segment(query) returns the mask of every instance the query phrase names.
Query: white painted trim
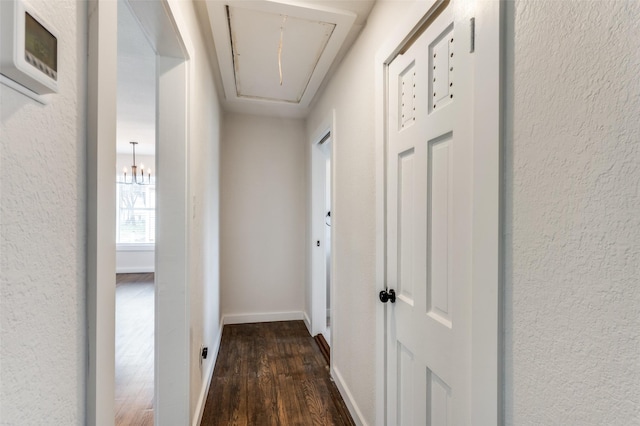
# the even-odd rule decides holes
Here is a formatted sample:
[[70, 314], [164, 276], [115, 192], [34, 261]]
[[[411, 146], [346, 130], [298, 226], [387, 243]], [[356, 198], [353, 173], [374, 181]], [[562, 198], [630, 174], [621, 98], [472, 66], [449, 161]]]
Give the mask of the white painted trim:
[[87, 281], [87, 339], [88, 343], [87, 364], [87, 376], [85, 396], [86, 410], [84, 422], [89, 425], [114, 425], [115, 353], [115, 257], [116, 190], [113, 178], [113, 166], [116, 160], [115, 151], [116, 130], [117, 40], [113, 30], [117, 25], [117, 3], [93, 0], [88, 3], [87, 17], [88, 22], [87, 113], [87, 142], [86, 165], [87, 195], [86, 209], [87, 231], [86, 255]]
[[[375, 62], [375, 152], [376, 170], [375, 174], [376, 196], [375, 204], [376, 226], [376, 256], [375, 285], [376, 293], [386, 289], [386, 193], [385, 189], [386, 175], [386, 138], [386, 120], [387, 68], [386, 61], [389, 54], [385, 49], [377, 52]], [[375, 329], [376, 333], [375, 350], [376, 357], [375, 362], [376, 375], [375, 380], [375, 398], [376, 402], [375, 421], [376, 425], [384, 425], [386, 421], [386, 316], [386, 305], [378, 302], [376, 306]]]
[[361, 426], [367, 426], [361, 411], [357, 405], [353, 396], [351, 392], [347, 386], [341, 374], [335, 366], [331, 368], [331, 376], [333, 379], [356, 425]]
[[311, 321], [308, 316], [306, 312], [303, 312], [303, 319], [310, 335], [312, 335]]
[[155, 268], [153, 267], [117, 267], [116, 269], [116, 273], [119, 274], [145, 273], [153, 273]]
[[[156, 425], [188, 424], [191, 417], [190, 384], [190, 358], [189, 241], [188, 189], [189, 101], [189, 62], [183, 58], [175, 58], [158, 55], [157, 60], [158, 86], [157, 95], [156, 163], [158, 179], [156, 205], [156, 233], [157, 244], [155, 254], [156, 309], [155, 342], [155, 395], [154, 418]], [[174, 31], [179, 34], [180, 30], [176, 27]]]
[[[501, 72], [502, 2], [478, 0], [476, 18], [476, 55], [488, 55], [484, 61], [475, 60], [478, 68], [474, 72], [482, 75], [483, 79], [474, 79], [475, 114], [474, 140], [477, 145], [474, 154], [474, 187], [490, 182], [495, 192], [490, 200], [474, 201], [473, 230], [482, 230], [482, 235], [474, 235], [472, 282], [475, 291], [472, 306], [473, 327], [472, 332], [472, 397], [471, 418], [478, 424], [502, 424], [501, 375], [500, 369], [501, 351], [500, 327], [501, 323], [501, 276], [502, 264], [500, 238], [501, 223], [500, 191], [501, 163], [500, 159], [501, 93], [500, 88]], [[386, 288], [386, 188], [386, 118], [387, 68], [406, 42], [413, 36], [427, 18], [445, 0], [432, 0], [424, 2], [416, 2], [404, 22], [400, 24], [378, 51], [375, 58], [375, 96], [376, 196], [376, 287], [378, 291]], [[386, 305], [379, 304], [376, 310], [376, 424], [386, 424], [386, 408], [387, 404], [386, 385], [387, 368], [386, 361]], [[485, 103], [486, 99], [490, 99], [489, 105], [480, 107], [480, 102]], [[475, 290], [477, 283], [482, 283], [482, 291]], [[495, 125], [485, 126], [487, 121], [492, 119]], [[490, 79], [486, 82], [484, 77], [490, 75]], [[492, 336], [488, 342], [484, 336]]]
[[[255, 107], [267, 109], [271, 106], [279, 108], [285, 107], [290, 113], [304, 115], [343, 44], [356, 19], [356, 14], [352, 12], [317, 4], [308, 3], [304, 4], [285, 1], [271, 1], [249, 2], [241, 0], [215, 1], [207, 0], [206, 5], [212, 32], [216, 41], [216, 53], [220, 69], [223, 89], [225, 97], [223, 103], [240, 109], [243, 105], [249, 108]], [[226, 6], [252, 8], [250, 9], [305, 19], [327, 22], [336, 24], [322, 54], [318, 59], [315, 68], [299, 102], [295, 103], [239, 97], [236, 88], [229, 22], [226, 11]]]
[[[88, 7], [88, 26], [89, 38], [87, 128], [87, 284], [88, 359], [86, 394], [86, 423], [90, 425], [114, 425], [115, 354], [115, 210], [115, 183], [113, 179], [113, 166], [115, 159], [117, 39], [113, 34], [116, 27], [118, 2], [92, 0]], [[155, 2], [135, 2], [129, 4], [147, 35], [164, 34], [161, 38], [148, 38], [161, 58], [180, 57], [185, 50], [179, 35], [186, 33], [177, 29], [173, 12], [178, 9], [169, 5], [175, 0], [162, 0]], [[186, 412], [187, 420], [189, 413], [188, 386], [184, 391], [177, 386], [172, 389], [170, 381], [165, 387], [179, 397], [158, 398], [158, 371], [173, 373], [188, 382], [190, 372], [177, 371], [182, 364], [164, 353], [161, 359], [168, 367], [159, 368], [158, 353], [156, 349], [155, 423], [184, 424], [183, 421], [174, 422], [172, 414]], [[170, 326], [165, 329], [185, 336], [186, 344], [163, 346], [178, 351], [182, 348], [188, 352], [188, 327], [178, 327], [170, 314], [182, 319], [176, 309], [176, 300], [168, 300], [163, 309], [158, 309], [158, 291], [162, 286], [156, 286], [156, 348], [160, 340], [158, 330], [159, 321], [166, 321]], [[167, 114], [171, 119], [166, 124], [174, 135], [185, 127], [172, 124], [176, 119], [186, 122], [186, 104], [168, 96], [164, 110], [170, 110], [169, 106], [182, 107], [184, 114]], [[178, 260], [167, 258], [164, 266], [168, 272], [177, 269], [177, 275], [184, 267], [171, 268]], [[164, 90], [171, 89], [173, 94], [183, 88], [172, 89], [178, 79], [174, 69], [172, 84], [166, 82]], [[185, 249], [176, 248], [169, 241], [166, 252], [172, 249], [185, 254]], [[172, 282], [187, 283], [186, 275], [182, 279]], [[188, 306], [184, 304], [182, 311], [186, 316]], [[186, 402], [180, 402], [180, 395], [185, 395]], [[160, 410], [170, 413], [166, 419]], [[167, 178], [174, 185], [175, 180]]]
[[[326, 270], [325, 229], [324, 214], [319, 212], [318, 206], [326, 206], [326, 155], [318, 144], [328, 133], [332, 146], [330, 155], [331, 171], [335, 170], [333, 159], [334, 145], [335, 113], [333, 109], [331, 112], [315, 130], [312, 134], [310, 142], [311, 188], [311, 206], [308, 216], [311, 234], [308, 242], [310, 253], [311, 323], [312, 335], [320, 334], [327, 335], [326, 328], [326, 310], [327, 306], [326, 293]], [[330, 273], [334, 270], [334, 229], [332, 225], [331, 232], [331, 239], [330, 262], [332, 266]], [[333, 210], [334, 202], [334, 191], [331, 187], [331, 204]], [[330, 275], [331, 294], [333, 294], [334, 279]], [[316, 241], [321, 241], [321, 246], [317, 247]], [[334, 185], [334, 179], [331, 175], [331, 185]]]
[[[338, 164], [336, 153], [339, 139], [339, 133], [337, 129], [337, 114], [335, 109], [331, 109], [331, 114], [331, 180], [331, 213], [332, 211], [330, 237], [331, 241], [330, 260], [330, 290], [331, 328], [328, 338], [328, 345], [334, 353], [338, 346], [334, 346], [334, 342], [338, 342], [339, 326], [338, 307], [340, 303], [339, 299], [336, 295], [336, 272], [339, 262], [336, 254], [337, 240], [340, 238], [337, 231], [339, 228], [340, 219], [336, 201], [336, 188]], [[333, 364], [336, 357], [330, 357], [330, 368]]]
[[120, 251], [125, 252], [123, 251], [145, 252], [151, 252], [155, 251], [155, 244], [116, 244], [116, 251]]
[[477, 0], [475, 27], [475, 48], [474, 111], [473, 195], [481, 197], [473, 201], [472, 280], [473, 287], [472, 310], [472, 357], [471, 361], [472, 387], [472, 420], [478, 424], [503, 424], [502, 381], [502, 280], [503, 263], [502, 254], [502, 168], [501, 153], [502, 105], [502, 34], [503, 22], [502, 13], [503, 3], [497, 1]]
[[268, 322], [283, 321], [304, 320], [304, 313], [301, 311], [289, 311], [287, 312], [254, 313], [242, 314], [230, 314], [224, 315], [222, 320], [224, 325], [229, 324], [238, 324], [253, 323]]
[[205, 361], [207, 365], [206, 375], [206, 379], [203, 384], [195, 410], [195, 414], [193, 418], [192, 426], [199, 426], [201, 423], [209, 390], [215, 366], [219, 353], [223, 329], [223, 322], [221, 321], [217, 337], [215, 340], [214, 346], [209, 352], [209, 358]]

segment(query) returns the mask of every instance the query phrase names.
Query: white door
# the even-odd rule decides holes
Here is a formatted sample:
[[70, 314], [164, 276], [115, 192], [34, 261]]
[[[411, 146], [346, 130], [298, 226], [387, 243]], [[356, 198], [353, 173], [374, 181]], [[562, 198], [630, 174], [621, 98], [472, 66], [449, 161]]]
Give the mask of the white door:
[[394, 59], [389, 68], [388, 81], [387, 280], [388, 289], [395, 289], [396, 301], [387, 305], [387, 425], [470, 425], [471, 381], [471, 284], [472, 164], [472, 57], [470, 53], [469, 20], [466, 16], [457, 18], [459, 4], [452, 0], [403, 54]]

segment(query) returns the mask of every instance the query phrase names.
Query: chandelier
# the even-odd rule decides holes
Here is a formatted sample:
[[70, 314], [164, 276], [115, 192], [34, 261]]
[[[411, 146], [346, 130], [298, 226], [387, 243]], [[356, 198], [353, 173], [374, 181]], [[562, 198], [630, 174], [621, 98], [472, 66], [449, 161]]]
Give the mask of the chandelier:
[[123, 180], [118, 183], [129, 184], [147, 185], [151, 184], [151, 169], [147, 169], [146, 175], [147, 177], [145, 183], [145, 171], [143, 162], [140, 165], [140, 172], [138, 175], [138, 168], [136, 164], [135, 148], [138, 142], [133, 141], [129, 142], [132, 146], [133, 154], [133, 164], [131, 167], [131, 172], [128, 181], [127, 179], [128, 171], [127, 167], [123, 167]]

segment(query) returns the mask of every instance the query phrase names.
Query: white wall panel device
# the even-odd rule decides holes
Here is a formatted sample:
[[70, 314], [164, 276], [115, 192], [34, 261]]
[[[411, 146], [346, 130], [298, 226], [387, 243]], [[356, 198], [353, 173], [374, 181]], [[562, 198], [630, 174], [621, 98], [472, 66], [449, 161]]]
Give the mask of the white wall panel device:
[[0, 50], [0, 73], [20, 85], [39, 95], [58, 92], [58, 31], [45, 21], [33, 5], [23, 0], [13, 0], [0, 2], [0, 21], [1, 25]]

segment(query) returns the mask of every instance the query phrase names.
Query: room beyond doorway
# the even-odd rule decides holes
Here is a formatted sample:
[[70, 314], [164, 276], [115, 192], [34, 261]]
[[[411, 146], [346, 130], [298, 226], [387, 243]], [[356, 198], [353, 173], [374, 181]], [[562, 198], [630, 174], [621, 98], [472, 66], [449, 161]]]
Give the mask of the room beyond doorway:
[[149, 273], [116, 274], [116, 329], [115, 344], [116, 351], [115, 360], [115, 425], [125, 425], [152, 426], [154, 423], [153, 412], [154, 382], [154, 273]]

